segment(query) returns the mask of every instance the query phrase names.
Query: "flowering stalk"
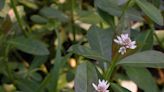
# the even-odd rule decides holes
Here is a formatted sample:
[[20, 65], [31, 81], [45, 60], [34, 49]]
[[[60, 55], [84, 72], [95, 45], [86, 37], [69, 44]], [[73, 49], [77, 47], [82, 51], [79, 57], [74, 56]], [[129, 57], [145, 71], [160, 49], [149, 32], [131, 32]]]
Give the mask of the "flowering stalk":
[[128, 34], [122, 34], [119, 36], [117, 36], [117, 39], [114, 39], [114, 42], [118, 44], [119, 46], [120, 44], [120, 47], [118, 51], [118, 54], [117, 52], [113, 59], [111, 64], [106, 73], [105, 78], [106, 79], [110, 79], [113, 71], [116, 65], [116, 61], [117, 62], [119, 58], [119, 54], [120, 52], [122, 56], [123, 55], [126, 53], [126, 49], [134, 49], [138, 46], [136, 46], [136, 41], [132, 41], [129, 36]]
[[[115, 56], [112, 61], [112, 62], [105, 75], [105, 79], [109, 80], [108, 79], [110, 80], [112, 74], [115, 67], [116, 63], [118, 59], [118, 54], [117, 52]], [[132, 0], [128, 0], [126, 4], [120, 17], [120, 20], [122, 20], [123, 16], [128, 8], [131, 1]], [[123, 55], [125, 52], [125, 48], [121, 47], [123, 48], [120, 48], [119, 53], [120, 51]], [[120, 25], [119, 23], [118, 26], [119, 27], [117, 27], [115, 32], [117, 32]], [[122, 52], [122, 50], [123, 50], [123, 51]]]
[[110, 81], [111, 76], [112, 76], [113, 71], [115, 68], [116, 62], [118, 59], [119, 54], [117, 52], [116, 54], [112, 61], [110, 66], [106, 72], [105, 77], [105, 79]]

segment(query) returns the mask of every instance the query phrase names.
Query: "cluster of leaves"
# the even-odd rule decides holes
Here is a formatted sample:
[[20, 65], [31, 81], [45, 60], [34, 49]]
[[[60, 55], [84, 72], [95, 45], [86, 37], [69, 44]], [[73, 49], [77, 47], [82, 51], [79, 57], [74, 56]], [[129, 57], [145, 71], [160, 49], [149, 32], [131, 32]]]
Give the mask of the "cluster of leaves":
[[[153, 77], [147, 68], [164, 68], [164, 56], [162, 52], [152, 50], [153, 45], [156, 44], [162, 49], [164, 48], [164, 43], [163, 36], [156, 34], [154, 25], [163, 25], [163, 17], [161, 13], [163, 11], [159, 8], [163, 5], [160, 0], [128, 0], [122, 3], [121, 3], [116, 0], [94, 0], [92, 3], [92, 0], [51, 0], [0, 0], [0, 77], [0, 91], [5, 92], [21, 91], [22, 92], [75, 92], [92, 92], [96, 89], [92, 88], [92, 83], [97, 83], [99, 79], [105, 79], [111, 82], [110, 90], [114, 92], [130, 92], [119, 85], [119, 80], [133, 80], [138, 86], [141, 89], [145, 92], [159, 92], [159, 89]], [[137, 49], [133, 50], [129, 50], [124, 56], [119, 55], [119, 59], [115, 61], [115, 57], [118, 56], [118, 46], [113, 41], [117, 34], [128, 32], [132, 35], [131, 36], [137, 43]], [[149, 26], [144, 25], [140, 28], [136, 29], [131, 29], [133, 24], [138, 23], [144, 23]], [[153, 40], [154, 36], [157, 40]], [[121, 73], [116, 71], [121, 70]], [[111, 72], [112, 69], [115, 72]], [[75, 82], [73, 87], [73, 81]]]

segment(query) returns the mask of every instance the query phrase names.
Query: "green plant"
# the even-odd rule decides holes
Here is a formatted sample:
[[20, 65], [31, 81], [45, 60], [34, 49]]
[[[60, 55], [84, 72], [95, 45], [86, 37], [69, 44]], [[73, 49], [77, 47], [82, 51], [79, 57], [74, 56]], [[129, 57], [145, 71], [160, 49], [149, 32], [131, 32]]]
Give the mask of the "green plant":
[[[68, 0], [0, 0], [0, 79], [0, 91], [5, 92], [18, 92], [16, 91], [26, 92], [91, 92], [104, 90], [102, 92], [131, 92], [120, 85], [120, 81], [125, 80], [131, 80], [135, 82], [139, 88], [145, 92], [161, 92], [158, 86], [164, 88], [163, 85], [157, 84], [154, 78], [148, 68], [156, 68], [154, 69], [164, 68], [164, 55], [162, 51], [164, 47], [164, 42], [162, 32], [158, 33], [156, 30], [156, 25], [163, 26], [163, 18], [162, 14], [163, 10], [160, 7], [163, 1], [157, 0], [126, 0], [122, 3], [116, 1], [118, 0], [92, 0]], [[160, 51], [154, 50], [155, 45], [159, 47]], [[99, 81], [99, 85], [97, 85]]]

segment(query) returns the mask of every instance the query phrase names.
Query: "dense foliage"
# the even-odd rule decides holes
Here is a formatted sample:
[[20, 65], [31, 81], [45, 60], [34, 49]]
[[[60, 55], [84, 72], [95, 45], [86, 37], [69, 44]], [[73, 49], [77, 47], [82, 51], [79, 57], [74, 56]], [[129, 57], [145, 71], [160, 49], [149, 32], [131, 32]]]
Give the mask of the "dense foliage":
[[[164, 21], [163, 17], [164, 11], [164, 0], [0, 0], [0, 92], [96, 92], [109, 92], [131, 92], [120, 84], [124, 81], [128, 81], [132, 80], [138, 87], [138, 92], [164, 92], [164, 78], [164, 74], [161, 69], [164, 68], [164, 33], [163, 29]], [[155, 76], [158, 74], [159, 72], [159, 76]]]

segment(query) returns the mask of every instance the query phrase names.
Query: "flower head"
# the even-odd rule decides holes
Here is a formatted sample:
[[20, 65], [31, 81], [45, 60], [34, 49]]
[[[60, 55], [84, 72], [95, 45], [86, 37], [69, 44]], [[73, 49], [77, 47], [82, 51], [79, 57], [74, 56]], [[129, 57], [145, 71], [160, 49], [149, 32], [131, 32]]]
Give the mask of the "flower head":
[[97, 86], [93, 83], [92, 84], [96, 91], [99, 92], [109, 92], [109, 90], [107, 90], [110, 84], [106, 81], [104, 80], [101, 81], [100, 79], [99, 82]]
[[126, 48], [124, 47], [120, 47], [119, 51], [118, 52], [122, 54], [122, 55], [126, 53]]
[[113, 39], [115, 40], [113, 41], [119, 45], [121, 45], [121, 46], [118, 52], [122, 54], [123, 55], [126, 51], [127, 48], [131, 49], [135, 49], [137, 46], [136, 45], [136, 41], [132, 41], [129, 36], [128, 34], [122, 34], [119, 36], [117, 36], [117, 39]]

